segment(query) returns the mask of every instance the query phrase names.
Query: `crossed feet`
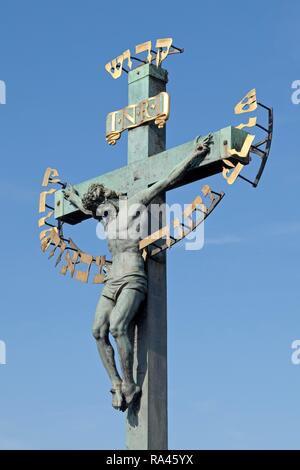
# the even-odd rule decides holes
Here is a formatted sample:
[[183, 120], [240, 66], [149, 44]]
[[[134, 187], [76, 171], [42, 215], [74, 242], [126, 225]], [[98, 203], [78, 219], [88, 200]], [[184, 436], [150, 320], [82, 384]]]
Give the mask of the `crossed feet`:
[[111, 390], [112, 396], [112, 406], [116, 409], [124, 412], [138, 397], [141, 393], [141, 390], [139, 386], [133, 383], [131, 384], [125, 384], [122, 383], [118, 384], [114, 384]]

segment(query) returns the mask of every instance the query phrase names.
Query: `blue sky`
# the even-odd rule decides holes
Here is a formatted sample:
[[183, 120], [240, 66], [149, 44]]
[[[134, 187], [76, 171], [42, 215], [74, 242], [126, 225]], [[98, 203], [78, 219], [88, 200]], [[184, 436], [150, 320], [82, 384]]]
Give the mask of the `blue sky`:
[[[210, 181], [212, 188], [226, 191], [226, 197], [205, 225], [206, 244], [201, 251], [185, 251], [182, 245], [173, 249], [168, 258], [169, 370], [169, 448], [206, 449], [300, 448], [299, 410], [300, 367], [291, 363], [291, 342], [300, 338], [299, 259], [299, 129], [300, 107], [291, 103], [291, 83], [299, 78], [299, 1], [252, 2], [248, 6], [236, 1], [185, 2], [181, 5], [166, 0], [162, 5], [132, 1], [108, 4], [98, 1], [28, 1], [2, 0], [0, 4], [0, 77], [7, 85], [7, 104], [0, 106], [2, 256], [0, 310], [0, 339], [7, 344], [7, 365], [0, 365], [0, 449], [124, 448], [124, 417], [111, 409], [108, 379], [100, 364], [91, 333], [91, 324], [100, 288], [63, 278], [39, 251], [37, 209], [42, 175], [47, 166], [57, 167], [65, 180], [75, 183], [126, 164], [126, 134], [114, 148], [107, 146], [104, 136], [106, 114], [127, 104], [127, 77], [114, 81], [104, 70], [104, 64], [124, 50], [149, 39], [173, 36], [175, 45], [186, 48], [184, 54], [168, 58], [165, 65], [169, 72], [168, 90], [171, 96], [171, 113], [167, 128], [167, 146], [171, 148], [195, 137], [240, 121], [233, 113], [234, 104], [251, 88], [256, 87], [259, 100], [274, 107], [275, 121], [271, 155], [260, 185], [256, 190], [240, 180], [230, 188], [219, 174]], [[89, 221], [69, 231], [82, 248], [102, 254], [106, 246], [95, 237], [95, 223]], [[169, 193], [169, 202], [190, 202], [199, 191], [200, 182]]]

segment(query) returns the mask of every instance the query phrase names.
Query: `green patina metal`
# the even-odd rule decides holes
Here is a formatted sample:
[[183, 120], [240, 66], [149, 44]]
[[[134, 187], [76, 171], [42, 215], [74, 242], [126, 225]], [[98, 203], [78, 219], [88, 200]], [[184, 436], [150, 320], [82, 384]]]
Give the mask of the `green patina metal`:
[[[162, 253], [157, 260], [147, 259], [148, 294], [144, 309], [136, 320], [134, 370], [135, 380], [142, 389], [141, 399], [138, 408], [129, 408], [126, 423], [126, 445], [128, 449], [145, 449], [158, 450], [167, 448], [167, 295], [166, 272], [166, 253]], [[165, 178], [175, 166], [186, 158], [196, 148], [197, 138], [172, 149], [165, 150], [166, 140], [166, 129], [159, 129], [153, 122], [128, 130], [128, 165], [119, 169], [74, 185], [81, 197], [92, 183], [99, 182], [112, 189], [125, 193], [130, 196], [160, 180]], [[227, 127], [212, 134], [212, 145], [209, 153], [199, 165], [191, 169], [177, 185], [177, 187], [222, 171], [222, 159], [228, 158], [225, 147], [234, 148], [239, 151], [249, 133], [232, 127]], [[145, 64], [130, 72], [128, 76], [128, 99], [130, 105], [165, 91], [168, 78], [167, 71], [154, 65]], [[65, 199], [62, 191], [57, 191], [55, 197], [55, 218], [73, 225], [88, 218]], [[166, 200], [163, 192], [156, 201], [161, 203]]]
[[[74, 185], [80, 195], [84, 195], [91, 183], [101, 183], [117, 191], [129, 194], [133, 187], [137, 189], [148, 186], [167, 176], [175, 165], [184, 160], [195, 148], [198, 137], [174, 148], [162, 151], [160, 140], [164, 138], [164, 129], [160, 130], [161, 138], [153, 125], [137, 127], [128, 131], [128, 165], [113, 171]], [[229, 148], [234, 148], [239, 152], [248, 134], [246, 131], [230, 126], [212, 133], [213, 144], [210, 152], [204, 160], [200, 162], [198, 167], [193, 167], [177, 186], [180, 186], [222, 172], [222, 160], [228, 158], [224, 144], [226, 141]], [[81, 222], [86, 217], [64, 198], [62, 190], [55, 193], [55, 218], [73, 224]], [[148, 147], [151, 158], [144, 160]], [[155, 141], [159, 153], [155, 153], [154, 143]], [[141, 85], [137, 91], [141, 94]], [[245, 158], [245, 163], [249, 162]]]

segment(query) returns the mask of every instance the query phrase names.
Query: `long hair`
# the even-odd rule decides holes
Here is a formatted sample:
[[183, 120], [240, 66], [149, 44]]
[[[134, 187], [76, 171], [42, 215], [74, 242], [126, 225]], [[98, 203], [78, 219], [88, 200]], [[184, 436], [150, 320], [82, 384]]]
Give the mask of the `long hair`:
[[83, 195], [82, 202], [84, 208], [93, 212], [96, 213], [97, 207], [107, 199], [110, 198], [118, 198], [119, 194], [112, 190], [99, 183], [92, 183], [88, 188], [87, 192]]

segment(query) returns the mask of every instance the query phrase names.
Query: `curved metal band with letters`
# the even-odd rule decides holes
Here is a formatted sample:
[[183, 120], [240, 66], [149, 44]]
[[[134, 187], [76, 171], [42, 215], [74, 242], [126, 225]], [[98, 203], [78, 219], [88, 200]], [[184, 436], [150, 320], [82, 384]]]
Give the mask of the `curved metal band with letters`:
[[[106, 260], [105, 256], [93, 256], [81, 250], [72, 240], [64, 237], [61, 222], [53, 220], [54, 224], [48, 222], [53, 216], [53, 207], [46, 203], [46, 197], [55, 193], [57, 189], [51, 189], [41, 193], [40, 199], [39, 212], [45, 212], [46, 208], [50, 209], [50, 212], [39, 219], [38, 224], [39, 227], [47, 226], [50, 227], [40, 232], [40, 240], [42, 252], [46, 252], [52, 245], [53, 248], [47, 258], [51, 259], [57, 251], [59, 253], [56, 259], [55, 266], [64, 260], [60, 273], [64, 275], [69, 271], [72, 278], [87, 283], [92, 266], [96, 266], [98, 270], [93, 279], [93, 284], [99, 284], [105, 282], [105, 273], [112, 261]], [[173, 246], [194, 231], [212, 212], [224, 196], [223, 192], [219, 193], [212, 191], [208, 185], [204, 185], [201, 191], [203, 196], [197, 196], [191, 204], [183, 211], [181, 219], [177, 219], [173, 222], [172, 229], [180, 232], [178, 237], [174, 237], [171, 232], [170, 226], [167, 226], [142, 240], [139, 247], [143, 253], [143, 257], [150, 256], [152, 257], [164, 250]], [[50, 175], [57, 177], [58, 173], [56, 169], [47, 168], [43, 180], [43, 186], [46, 187], [50, 184], [57, 184], [61, 181], [56, 178], [52, 180]], [[87, 268], [86, 271], [77, 271], [75, 276], [76, 267], [81, 263], [86, 264]], [[191, 216], [198, 211], [203, 215], [194, 221]], [[202, 197], [207, 198], [211, 204], [204, 204]], [[73, 253], [71, 258], [70, 252]]]
[[[220, 202], [224, 196], [224, 192], [218, 193], [214, 191], [206, 184], [201, 190], [202, 196], [197, 196], [191, 204], [183, 211], [181, 219], [175, 219], [172, 224], [166, 226], [146, 237], [140, 243], [140, 249], [143, 250], [143, 257], [149, 256], [152, 257], [165, 250], [172, 247], [177, 243], [181, 241], [198, 227], [212, 212]], [[201, 215], [196, 221], [191, 218], [192, 214], [200, 211]], [[205, 205], [202, 199], [203, 196], [207, 198], [210, 202], [209, 206]], [[171, 233], [175, 231], [179, 232], [178, 237]]]
[[[105, 267], [109, 263], [104, 256], [93, 256], [83, 251], [73, 242], [71, 238], [67, 239], [63, 236], [62, 224], [54, 219], [54, 208], [47, 203], [47, 197], [54, 195], [58, 188], [53, 188], [40, 192], [39, 212], [44, 213], [47, 208], [51, 210], [43, 216], [39, 218], [38, 223], [39, 228], [46, 226], [48, 227], [40, 232], [41, 251], [46, 252], [51, 247], [53, 247], [49, 254], [48, 259], [52, 258], [58, 251], [58, 255], [55, 262], [55, 267], [63, 261], [64, 263], [61, 268], [60, 273], [64, 275], [69, 271], [72, 278], [87, 283], [92, 268], [96, 266], [96, 273], [93, 278], [93, 283], [98, 284], [103, 283], [105, 279], [105, 275], [103, 271]], [[42, 186], [47, 188], [49, 184], [59, 184], [65, 186], [58, 177], [59, 175], [57, 169], [47, 168], [44, 174]], [[76, 272], [76, 267], [81, 264], [86, 265], [86, 271], [78, 270]]]

